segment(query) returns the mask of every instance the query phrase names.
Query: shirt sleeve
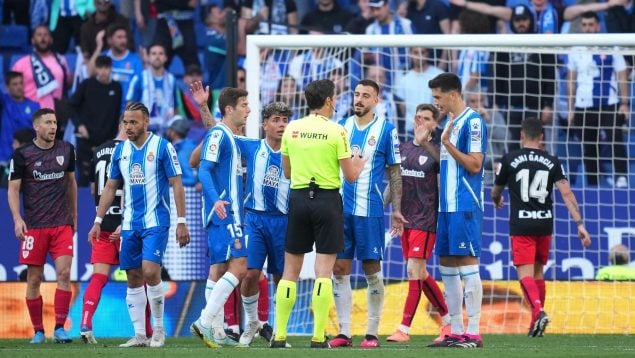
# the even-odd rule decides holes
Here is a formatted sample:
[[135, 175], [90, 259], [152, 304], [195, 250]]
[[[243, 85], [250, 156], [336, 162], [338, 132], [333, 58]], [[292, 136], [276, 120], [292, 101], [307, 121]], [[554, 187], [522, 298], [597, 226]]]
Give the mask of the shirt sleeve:
[[121, 180], [123, 179], [120, 167], [121, 152], [125, 142], [120, 142], [116, 147], [112, 155], [111, 160], [110, 171], [108, 177], [110, 179], [117, 180]]
[[469, 153], [485, 153], [487, 144], [487, 137], [486, 128], [484, 122], [480, 116], [473, 116], [469, 121]]
[[15, 151], [10, 163], [9, 181], [13, 180], [24, 179], [24, 171], [25, 167], [24, 158], [20, 150]]
[[507, 184], [508, 172], [508, 157], [506, 154], [501, 160], [501, 162], [500, 162], [495, 170], [495, 185], [501, 186], [505, 186]]
[[341, 125], [337, 125], [337, 128], [332, 131], [336, 135], [335, 137], [337, 157], [339, 161], [339, 159], [345, 159], [351, 157], [351, 152], [349, 140], [348, 135], [345, 129]]
[[75, 148], [72, 144], [68, 143], [67, 144], [69, 148], [69, 163], [65, 171], [69, 173], [75, 172], [76, 158]]
[[219, 163], [221, 152], [221, 145], [223, 141], [224, 133], [220, 130], [212, 130], [208, 136], [205, 143], [203, 150], [201, 154], [201, 161], [205, 160], [210, 162]]
[[168, 178], [171, 178], [182, 174], [181, 166], [178, 157], [177, 153], [175, 149], [172, 144], [166, 141], [166, 144], [163, 148], [161, 158], [162, 165], [165, 172]]
[[562, 180], [567, 180], [566, 174], [564, 167], [558, 158], [554, 158], [555, 165], [554, 166], [554, 183], [559, 181]]
[[385, 148], [387, 155], [387, 165], [401, 164], [400, 148], [400, 144], [398, 136], [397, 129], [392, 127], [386, 137], [385, 143], [387, 144]]

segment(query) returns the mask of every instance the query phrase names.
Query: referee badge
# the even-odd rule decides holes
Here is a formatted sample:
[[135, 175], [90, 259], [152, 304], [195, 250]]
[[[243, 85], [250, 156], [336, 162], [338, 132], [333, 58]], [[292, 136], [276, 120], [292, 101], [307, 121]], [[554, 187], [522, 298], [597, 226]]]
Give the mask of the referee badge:
[[239, 239], [235, 239], [234, 243], [234, 247], [237, 251], [238, 250], [242, 249], [242, 244]]

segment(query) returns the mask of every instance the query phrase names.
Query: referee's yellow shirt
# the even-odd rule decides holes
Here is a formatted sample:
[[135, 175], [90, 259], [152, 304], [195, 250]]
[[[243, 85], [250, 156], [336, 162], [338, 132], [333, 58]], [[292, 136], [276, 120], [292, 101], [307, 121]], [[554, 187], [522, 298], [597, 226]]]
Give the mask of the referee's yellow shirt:
[[351, 157], [350, 143], [344, 127], [321, 115], [312, 114], [288, 124], [283, 135], [281, 147], [281, 153], [289, 158], [291, 166], [291, 189], [298, 189], [308, 188], [312, 176], [321, 189], [339, 189], [341, 185], [339, 160]]

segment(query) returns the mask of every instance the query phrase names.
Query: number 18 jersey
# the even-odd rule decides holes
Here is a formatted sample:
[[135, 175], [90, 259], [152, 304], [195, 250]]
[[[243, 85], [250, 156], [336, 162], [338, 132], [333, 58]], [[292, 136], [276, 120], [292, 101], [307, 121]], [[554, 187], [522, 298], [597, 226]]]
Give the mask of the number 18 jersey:
[[[110, 169], [111, 157], [116, 147], [120, 140], [109, 140], [96, 148], [93, 153], [92, 163], [93, 169], [90, 173], [90, 181], [95, 184], [94, 196], [96, 207], [97, 207], [107, 180]], [[115, 194], [115, 196], [103, 219], [101, 226], [102, 231], [114, 232], [121, 222], [121, 202], [123, 191], [123, 181]]]
[[533, 236], [551, 235], [553, 231], [553, 207], [552, 194], [554, 183], [561, 180], [566, 180], [563, 168], [558, 158], [538, 149], [523, 148], [505, 155], [496, 171], [495, 185], [508, 186], [510, 199], [510, 235]]

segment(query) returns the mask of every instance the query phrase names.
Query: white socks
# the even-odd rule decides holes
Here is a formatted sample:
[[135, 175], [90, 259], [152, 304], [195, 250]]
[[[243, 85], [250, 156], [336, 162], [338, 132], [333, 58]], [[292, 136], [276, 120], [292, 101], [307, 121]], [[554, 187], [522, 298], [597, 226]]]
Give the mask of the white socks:
[[147, 299], [145, 292], [145, 288], [143, 286], [135, 288], [127, 288], [126, 302], [131, 321], [132, 321], [135, 332], [135, 335], [140, 336], [146, 337], [145, 320], [145, 314]]
[[258, 321], [258, 305], [259, 293], [254, 294], [256, 295], [251, 296], [247, 296], [241, 295], [243, 305], [246, 315], [247, 322]]
[[468, 318], [468, 324], [466, 333], [470, 335], [479, 335], [480, 316], [482, 303], [483, 291], [478, 265], [461, 266], [459, 269], [460, 273], [464, 281], [465, 291], [465, 305]]
[[448, 312], [450, 316], [451, 330], [452, 334], [460, 335], [464, 333], [464, 329], [462, 313], [463, 289], [459, 272], [459, 268], [454, 267], [440, 266], [439, 268], [445, 288], [446, 301], [448, 308]]
[[239, 283], [239, 281], [231, 272], [227, 272], [219, 279], [208, 298], [206, 305], [200, 317], [202, 326], [205, 328], [218, 327], [222, 327], [222, 319], [220, 325], [219, 325], [217, 320], [220, 313], [223, 309], [225, 303], [231, 293]]
[[206, 302], [207, 302], [210, 295], [216, 283], [216, 282], [209, 279], [208, 279], [206, 283], [205, 292], [205, 298]]
[[153, 286], [148, 285], [148, 298], [150, 303], [151, 311], [153, 318], [153, 327], [163, 327], [164, 325], [163, 319], [164, 313], [164, 308], [165, 302], [163, 286], [161, 280], [157, 285]]
[[343, 275], [341, 276], [335, 276], [333, 287], [334, 298], [339, 325], [340, 326], [339, 333], [345, 335], [350, 338], [351, 336], [351, 322], [352, 300], [352, 292], [350, 280], [350, 275]]
[[384, 284], [381, 271], [374, 274], [365, 276], [368, 284], [367, 291], [368, 313], [368, 323], [367, 334], [378, 337], [378, 331], [379, 323], [384, 303]]

